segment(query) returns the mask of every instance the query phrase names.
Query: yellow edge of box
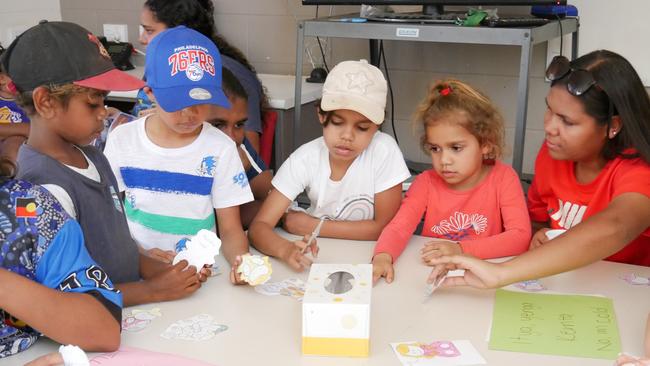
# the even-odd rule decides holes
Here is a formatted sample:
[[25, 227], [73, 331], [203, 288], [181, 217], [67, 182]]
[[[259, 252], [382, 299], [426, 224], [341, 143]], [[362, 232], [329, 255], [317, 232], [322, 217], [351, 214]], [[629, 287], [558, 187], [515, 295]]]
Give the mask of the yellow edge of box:
[[349, 338], [334, 338], [312, 337], [302, 337], [302, 353], [312, 355], [344, 356], [359, 357], [368, 357], [369, 353], [369, 339]]

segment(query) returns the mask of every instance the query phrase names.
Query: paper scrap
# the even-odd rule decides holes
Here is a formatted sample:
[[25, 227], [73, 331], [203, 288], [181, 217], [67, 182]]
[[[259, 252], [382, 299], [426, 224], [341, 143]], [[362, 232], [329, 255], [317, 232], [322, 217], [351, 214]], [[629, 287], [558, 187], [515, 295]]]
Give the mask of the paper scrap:
[[159, 308], [153, 308], [148, 310], [134, 309], [130, 311], [127, 315], [123, 316], [122, 323], [122, 330], [128, 332], [138, 332], [146, 328], [152, 321], [154, 319], [163, 316]]
[[257, 286], [254, 288], [257, 292], [265, 295], [270, 296], [282, 295], [291, 297], [299, 301], [303, 298], [306, 286], [305, 282], [297, 278], [290, 278], [282, 281], [276, 282], [268, 282], [264, 284]]
[[483, 358], [468, 340], [455, 340], [451, 341], [445, 340], [430, 342], [407, 342], [391, 343], [394, 352], [401, 363], [406, 366], [414, 365], [433, 366], [468, 365], [487, 364]]
[[229, 329], [226, 325], [216, 323], [211, 315], [205, 314], [200, 314], [190, 318], [177, 321], [169, 326], [160, 336], [167, 339], [174, 339], [192, 341], [201, 341], [211, 339], [217, 334]]
[[623, 280], [627, 282], [632, 285], [645, 285], [650, 286], [650, 277], [637, 276], [637, 275], [633, 273], [630, 273], [623, 276]]
[[237, 272], [241, 274], [241, 278], [252, 286], [263, 284], [271, 278], [272, 271], [272, 267], [268, 257], [264, 256], [246, 254], [242, 256], [242, 262], [237, 269]]
[[441, 277], [436, 281], [434, 281], [434, 283], [427, 284], [425, 288], [424, 298], [423, 299], [423, 304], [432, 295], [435, 290], [439, 288], [444, 281], [448, 276], [448, 273]]
[[528, 281], [523, 281], [515, 284], [514, 286], [522, 290], [530, 292], [535, 292], [544, 291], [548, 289], [538, 280], [526, 280]]

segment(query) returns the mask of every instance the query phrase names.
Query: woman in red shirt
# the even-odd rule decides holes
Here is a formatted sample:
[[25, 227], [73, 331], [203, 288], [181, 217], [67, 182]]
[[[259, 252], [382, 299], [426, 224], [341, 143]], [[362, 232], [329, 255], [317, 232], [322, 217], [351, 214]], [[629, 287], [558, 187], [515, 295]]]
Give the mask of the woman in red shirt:
[[[466, 268], [465, 276], [445, 279], [445, 285], [468, 285], [481, 288], [493, 288], [524, 280], [542, 277], [574, 269], [602, 259], [650, 266], [650, 98], [638, 75], [629, 62], [619, 55], [609, 51], [602, 50], [590, 53], [570, 62], [566, 58], [556, 57], [547, 70], [546, 76], [553, 81], [546, 99], [547, 109], [544, 119], [546, 140], [538, 155], [534, 181], [529, 193], [529, 211], [536, 231], [531, 242], [532, 250], [499, 265], [466, 256], [448, 256], [430, 260], [436, 267], [428, 280], [433, 281], [449, 268]], [[564, 233], [551, 241], [544, 237], [548, 227], [569, 229]]]

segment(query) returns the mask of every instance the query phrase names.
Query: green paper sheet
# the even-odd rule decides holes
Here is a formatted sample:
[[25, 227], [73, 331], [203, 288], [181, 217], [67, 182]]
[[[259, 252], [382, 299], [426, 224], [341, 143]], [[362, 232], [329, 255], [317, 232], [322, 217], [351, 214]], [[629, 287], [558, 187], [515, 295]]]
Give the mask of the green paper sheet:
[[498, 290], [496, 292], [489, 349], [520, 352], [608, 359], [615, 359], [621, 350], [619, 333], [612, 300], [608, 298], [594, 296], [539, 294]]

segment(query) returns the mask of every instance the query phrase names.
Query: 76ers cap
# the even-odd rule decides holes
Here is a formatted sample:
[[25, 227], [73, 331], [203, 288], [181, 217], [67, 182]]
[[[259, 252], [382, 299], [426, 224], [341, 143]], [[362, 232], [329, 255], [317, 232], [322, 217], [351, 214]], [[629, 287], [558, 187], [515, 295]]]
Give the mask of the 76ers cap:
[[94, 34], [77, 24], [66, 22], [55, 22], [41, 21], [41, 23], [29, 29], [17, 37], [6, 50], [1, 60], [4, 71], [8, 74], [20, 92], [31, 91], [40, 86], [47, 85], [60, 85], [72, 83], [80, 86], [109, 91], [122, 91], [138, 89], [145, 85], [142, 81], [115, 68], [108, 53]]
[[145, 79], [152, 90], [158, 105], [167, 112], [174, 112], [190, 106], [201, 104], [212, 104], [228, 108], [230, 104], [222, 89], [221, 56], [215, 44], [210, 39], [198, 32], [183, 26], [178, 26], [164, 31], [153, 38], [147, 47], [147, 53], [145, 67]]

